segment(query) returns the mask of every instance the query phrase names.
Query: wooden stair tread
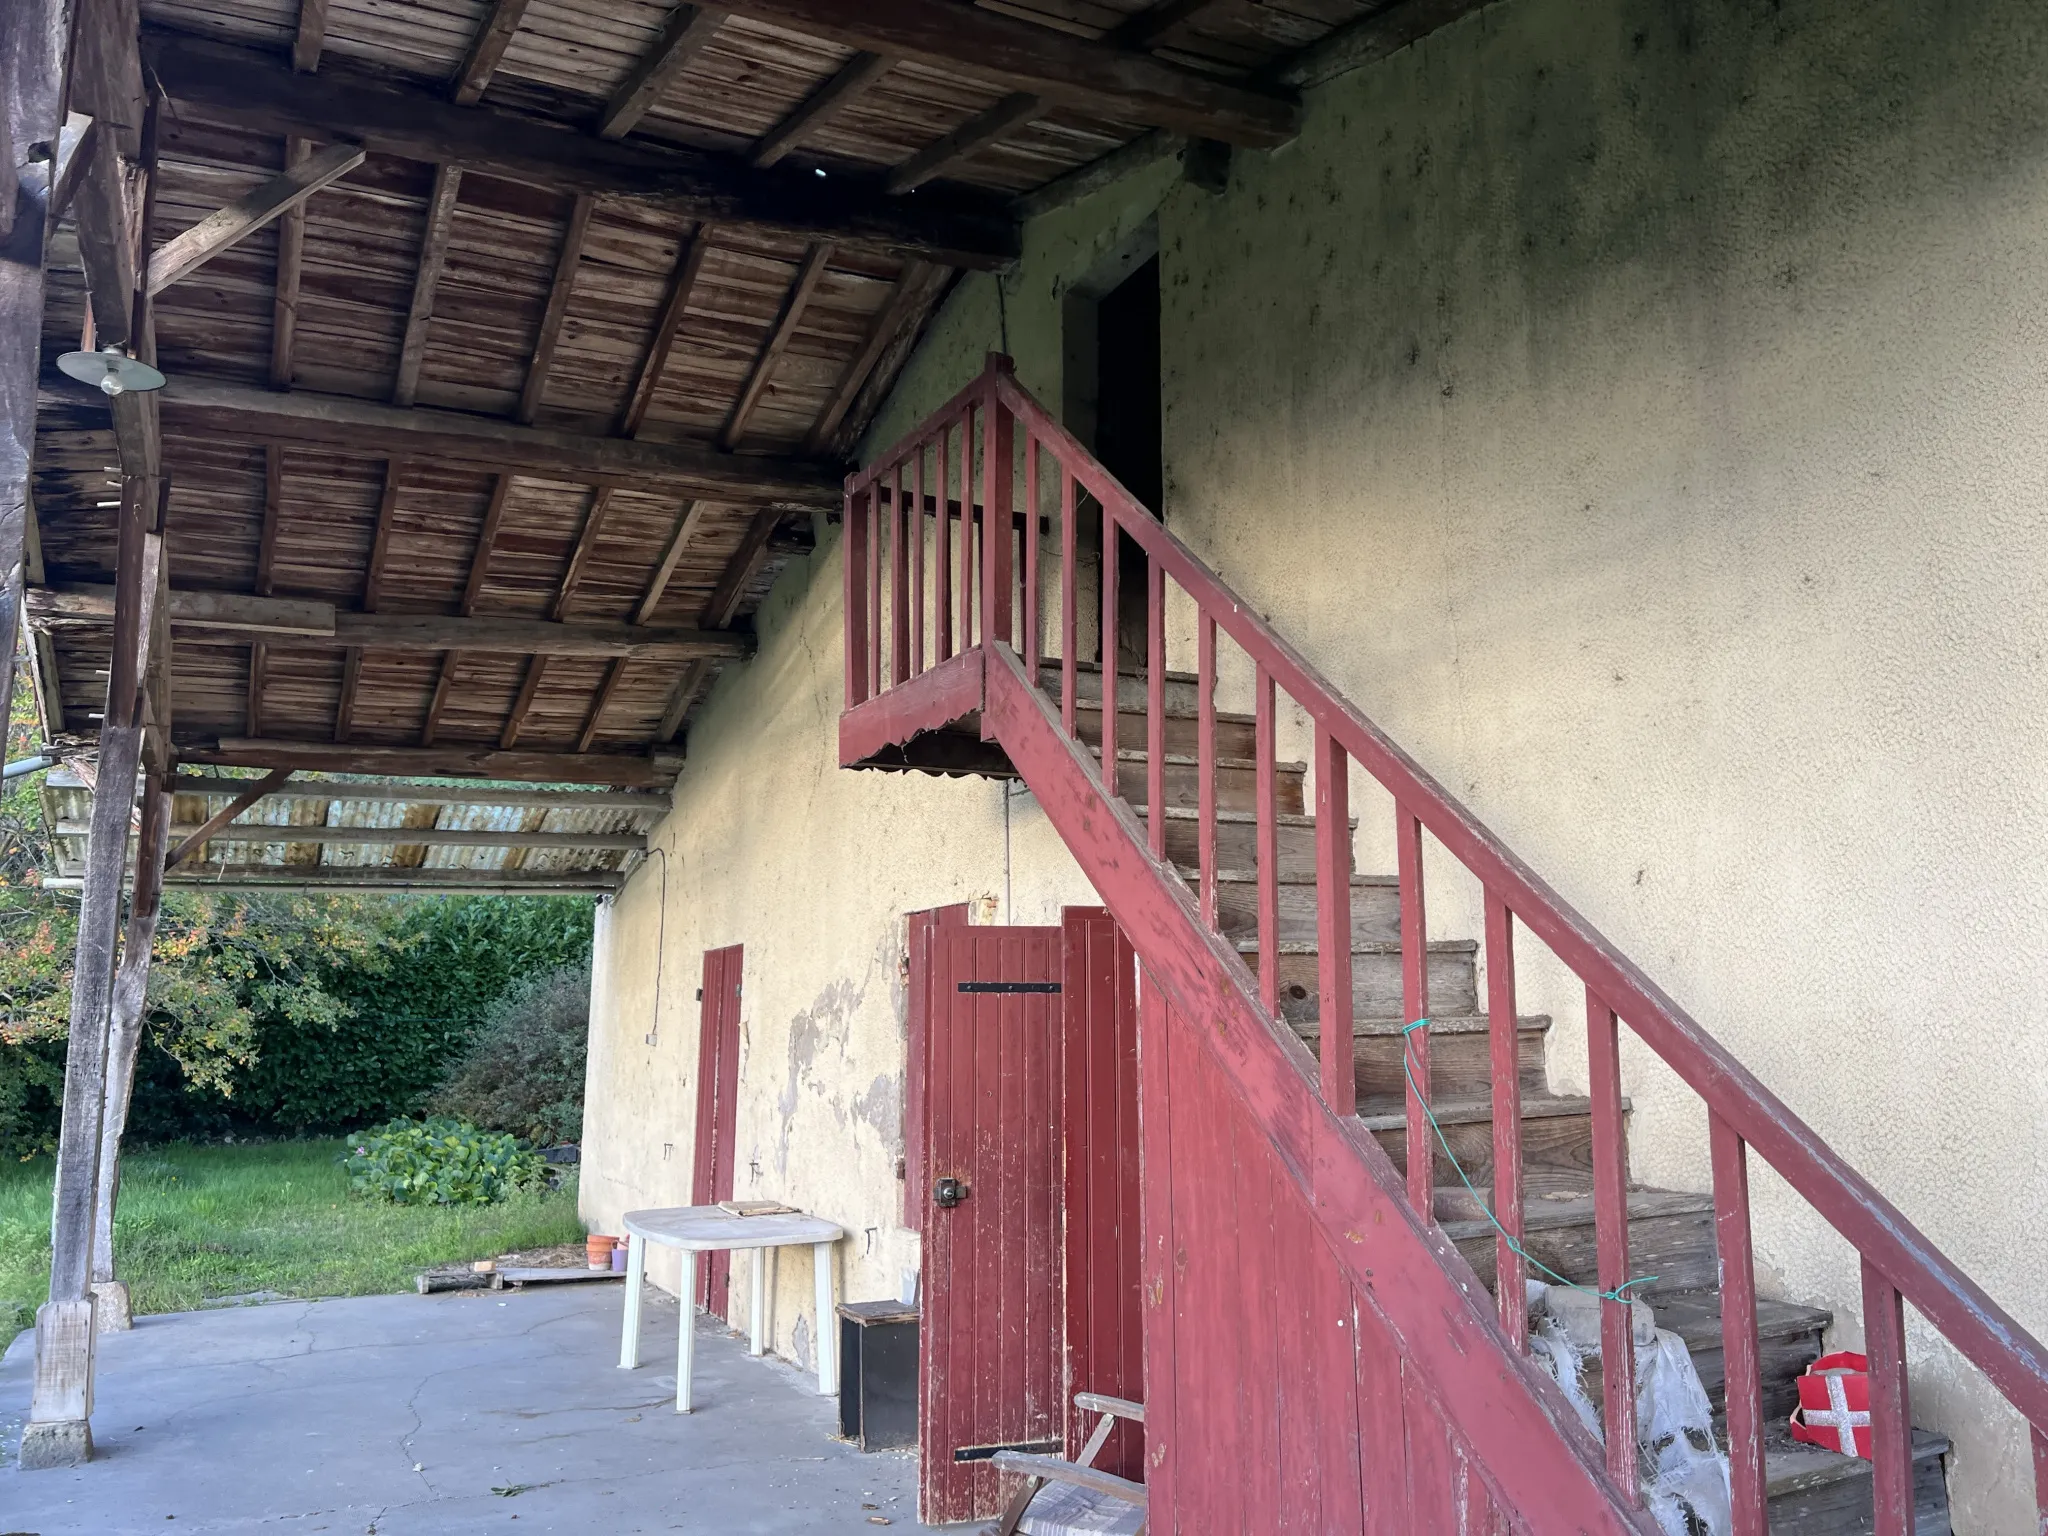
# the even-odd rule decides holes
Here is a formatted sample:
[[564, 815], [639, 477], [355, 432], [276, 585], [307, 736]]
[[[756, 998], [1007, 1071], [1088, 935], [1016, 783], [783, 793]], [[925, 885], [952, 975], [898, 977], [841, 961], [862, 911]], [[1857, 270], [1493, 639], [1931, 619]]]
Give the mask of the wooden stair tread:
[[[1523, 1228], [1524, 1234], [1593, 1223], [1595, 1214], [1593, 1196], [1589, 1193], [1561, 1198], [1538, 1196], [1525, 1201]], [[1712, 1214], [1712, 1196], [1671, 1191], [1631, 1190], [1628, 1196], [1628, 1214], [1631, 1221], [1677, 1215]], [[1460, 1218], [1438, 1222], [1445, 1235], [1455, 1242], [1488, 1235], [1496, 1229], [1485, 1217]], [[1438, 1186], [1436, 1197], [1440, 1208], [1447, 1203], [1457, 1207], [1471, 1203], [1462, 1186]]]
[[[1426, 947], [1428, 952], [1434, 954], [1476, 954], [1479, 947], [1476, 940], [1431, 940]], [[1401, 954], [1403, 948], [1398, 942], [1354, 940], [1351, 949], [1352, 954]], [[1311, 956], [1320, 952], [1315, 940], [1280, 940], [1275, 947], [1277, 954]], [[1236, 947], [1241, 954], [1259, 954], [1260, 946], [1257, 937], [1253, 935], [1238, 939]]]
[[[1041, 675], [1049, 672], [1056, 677], [1060, 675], [1065, 659], [1058, 656], [1040, 655], [1039, 662]], [[1164, 675], [1167, 681], [1199, 686], [1199, 674], [1169, 670]], [[1075, 666], [1077, 673], [1100, 674], [1102, 669], [1099, 662], [1076, 659]], [[1138, 666], [1116, 668], [1118, 677], [1144, 680], [1145, 668]]]
[[[1851, 1479], [1867, 1479], [1871, 1474], [1871, 1464], [1862, 1458], [1848, 1456], [1816, 1446], [1792, 1441], [1785, 1425], [1774, 1422], [1765, 1430], [1766, 1497], [1770, 1500]], [[1951, 1446], [1946, 1437], [1916, 1427], [1912, 1432], [1912, 1456], [1917, 1463], [1947, 1454]]]
[[[1439, 1016], [1432, 1014], [1430, 1031], [1431, 1035], [1490, 1035], [1491, 1021], [1486, 1015]], [[1405, 1023], [1397, 1014], [1382, 1017], [1354, 1018], [1352, 1033], [1355, 1038], [1395, 1038], [1405, 1033]], [[1517, 1018], [1517, 1033], [1545, 1032], [1553, 1025], [1549, 1015], [1524, 1015]], [[1305, 1040], [1318, 1040], [1321, 1033], [1318, 1022], [1305, 1020], [1294, 1024], [1295, 1033]]]
[[[1220, 756], [1213, 761], [1216, 767], [1256, 772], [1256, 759], [1240, 757]], [[1199, 758], [1193, 754], [1167, 752], [1161, 757], [1164, 765], [1199, 768]], [[1116, 754], [1118, 763], [1147, 761], [1148, 753], [1142, 748], [1120, 746]], [[1300, 760], [1282, 760], [1274, 764], [1277, 772], [1306, 776], [1307, 763]], [[1094, 744], [1080, 743], [1081, 749], [1091, 757], [1100, 758], [1100, 747]], [[1303, 817], [1312, 823], [1314, 817]]]
[[[1521, 1099], [1521, 1118], [1525, 1120], [1590, 1115], [1592, 1106], [1590, 1098], [1524, 1093]], [[1431, 1109], [1440, 1125], [1466, 1124], [1492, 1121], [1493, 1111], [1491, 1099], [1458, 1099], [1432, 1102]], [[1397, 1108], [1375, 1105], [1361, 1111], [1357, 1117], [1367, 1130], [1390, 1131], [1406, 1129], [1406, 1106]], [[1623, 1109], [1628, 1109], [1628, 1100], [1624, 1096]]]
[[[1721, 1294], [1717, 1291], [1686, 1291], [1656, 1296], [1650, 1299], [1657, 1326], [1678, 1335], [1691, 1351], [1721, 1346]], [[1757, 1323], [1760, 1340], [1790, 1338], [1824, 1329], [1833, 1323], [1834, 1315], [1830, 1310], [1759, 1297], [1756, 1302]]]
[[[1354, 889], [1372, 887], [1398, 889], [1398, 877], [1354, 871], [1349, 882]], [[1220, 869], [1215, 873], [1218, 884], [1246, 885], [1257, 884], [1258, 871], [1250, 869]], [[1298, 887], [1314, 887], [1318, 883], [1315, 875], [1291, 874], [1281, 872], [1276, 883], [1281, 886]], [[1200, 878], [1199, 866], [1176, 865], [1175, 870], [1190, 885]]]
[[[1218, 808], [1214, 813], [1217, 823], [1255, 824], [1258, 818], [1255, 811]], [[1283, 812], [1276, 817], [1276, 825], [1287, 827], [1315, 827], [1317, 818], [1312, 814]], [[1170, 821], [1198, 821], [1200, 816], [1199, 808], [1168, 805], [1165, 809], [1165, 818]], [[1150, 808], [1147, 801], [1126, 801], [1142, 819]], [[1352, 817], [1349, 824], [1355, 831], [1359, 824], [1358, 818]]]

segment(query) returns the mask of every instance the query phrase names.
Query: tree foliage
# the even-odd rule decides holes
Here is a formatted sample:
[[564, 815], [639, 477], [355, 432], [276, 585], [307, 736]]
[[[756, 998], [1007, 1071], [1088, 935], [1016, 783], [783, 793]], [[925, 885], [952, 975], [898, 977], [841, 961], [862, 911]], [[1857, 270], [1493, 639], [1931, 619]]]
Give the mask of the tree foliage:
[[[576, 897], [460, 897], [246, 893], [175, 890], [165, 894], [151, 963], [146, 1033], [129, 1125], [141, 1140], [237, 1132], [292, 1133], [337, 1130], [414, 1111], [425, 1101], [501, 995], [516, 981], [588, 961], [592, 905]], [[24, 1157], [55, 1144], [79, 910], [76, 893], [49, 891], [42, 882], [55, 867], [34, 774], [9, 782], [0, 797], [0, 1152]], [[6, 748], [9, 760], [32, 753], [38, 734], [24, 665], [20, 669]]]
[[462, 1055], [456, 1059], [433, 1103], [434, 1110], [545, 1145], [575, 1140], [581, 1133], [589, 1016], [590, 970], [587, 964], [565, 967], [514, 986], [495, 1007]]

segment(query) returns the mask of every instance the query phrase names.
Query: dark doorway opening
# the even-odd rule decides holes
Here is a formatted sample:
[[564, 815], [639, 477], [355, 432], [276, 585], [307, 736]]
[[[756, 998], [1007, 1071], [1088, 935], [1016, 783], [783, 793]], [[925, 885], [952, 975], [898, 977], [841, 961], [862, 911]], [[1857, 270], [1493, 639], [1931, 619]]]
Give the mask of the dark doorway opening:
[[[1155, 231], [1147, 227], [1069, 292], [1066, 305], [1066, 424], [1134, 496], [1156, 516], [1164, 516], [1160, 268]], [[1119, 585], [1114, 653], [1121, 668], [1140, 666], [1145, 652], [1146, 569], [1136, 541], [1124, 536], [1118, 548]], [[1077, 528], [1087, 586], [1094, 586], [1100, 571], [1100, 508], [1084, 496]], [[1105, 647], [1096, 633], [1086, 654], [1101, 661]], [[1102, 611], [1091, 599], [1087, 619]], [[1081, 634], [1088, 638], [1093, 625], [1084, 623]]]

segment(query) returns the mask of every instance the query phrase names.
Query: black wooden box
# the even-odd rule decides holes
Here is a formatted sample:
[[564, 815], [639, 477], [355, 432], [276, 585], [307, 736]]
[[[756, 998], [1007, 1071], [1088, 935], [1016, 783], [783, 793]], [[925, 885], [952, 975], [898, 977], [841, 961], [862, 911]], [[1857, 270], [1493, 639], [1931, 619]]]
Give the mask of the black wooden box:
[[914, 1447], [918, 1441], [918, 1368], [919, 1310], [893, 1300], [839, 1304], [840, 1435], [858, 1443], [863, 1451]]

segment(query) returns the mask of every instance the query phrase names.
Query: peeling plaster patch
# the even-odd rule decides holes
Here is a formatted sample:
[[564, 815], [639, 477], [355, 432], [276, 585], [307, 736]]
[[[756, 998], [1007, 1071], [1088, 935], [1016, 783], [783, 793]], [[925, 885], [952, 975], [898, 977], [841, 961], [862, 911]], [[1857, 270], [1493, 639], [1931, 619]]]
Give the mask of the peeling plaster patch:
[[792, 1353], [796, 1363], [802, 1369], [807, 1371], [815, 1367], [811, 1346], [811, 1328], [807, 1318], [799, 1316], [794, 1323], [792, 1333]]
[[877, 1133], [887, 1155], [892, 1159], [902, 1156], [903, 1090], [901, 1078], [880, 1073], [873, 1078], [868, 1088], [853, 1101], [852, 1108], [855, 1117], [871, 1126]]
[[846, 979], [830, 984], [814, 1001], [810, 1008], [795, 1015], [790, 1029], [786, 1080], [777, 1105], [781, 1122], [775, 1155], [778, 1173], [787, 1175], [791, 1129], [803, 1086], [816, 1086], [819, 1050], [828, 1039], [836, 1043], [843, 1062], [849, 1023], [861, 1005], [865, 989]]

